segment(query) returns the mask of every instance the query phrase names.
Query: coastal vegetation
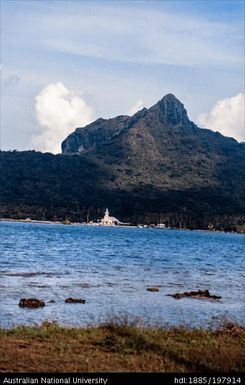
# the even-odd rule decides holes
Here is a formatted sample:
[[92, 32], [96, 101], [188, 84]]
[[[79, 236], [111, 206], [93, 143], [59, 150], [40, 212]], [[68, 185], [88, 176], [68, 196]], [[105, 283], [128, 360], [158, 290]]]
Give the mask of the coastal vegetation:
[[228, 322], [218, 329], [214, 330], [202, 329], [192, 329], [183, 327], [173, 328], [148, 327], [138, 325], [136, 321], [126, 318], [117, 318], [95, 327], [77, 328], [62, 327], [55, 323], [45, 322], [40, 326], [15, 327], [9, 330], [0, 328], [0, 372], [6, 372], [101, 372], [105, 371], [112, 372], [122, 371], [145, 372], [240, 372], [245, 371], [245, 328]]
[[111, 214], [123, 222], [134, 224], [162, 224], [167, 227], [245, 232], [245, 226], [245, 146], [232, 138], [224, 137], [219, 133], [200, 128], [190, 120], [183, 105], [174, 95], [168, 94], [149, 109], [145, 108], [132, 116], [120, 116], [110, 119], [99, 119], [84, 127], [78, 128], [62, 142], [62, 154], [57, 155], [32, 151], [0, 151], [0, 218], [6, 218], [60, 221], [65, 223], [97, 221], [103, 217], [106, 207], [110, 208]]
[[[243, 199], [237, 194], [229, 194], [229, 190], [220, 187], [212, 188], [191, 188], [184, 190], [173, 188], [162, 188], [152, 185], [141, 185], [132, 189], [122, 187], [117, 189], [111, 186], [110, 177], [99, 166], [92, 163], [80, 155], [56, 155], [32, 151], [22, 152], [0, 152], [0, 218], [58, 221], [68, 224], [72, 222], [85, 222], [96, 221], [103, 217], [106, 207], [109, 207], [111, 213], [122, 221], [135, 225], [140, 224], [163, 224], [167, 227], [174, 228], [202, 229], [244, 232], [245, 216], [243, 206]], [[229, 173], [226, 173], [223, 184], [229, 183]]]

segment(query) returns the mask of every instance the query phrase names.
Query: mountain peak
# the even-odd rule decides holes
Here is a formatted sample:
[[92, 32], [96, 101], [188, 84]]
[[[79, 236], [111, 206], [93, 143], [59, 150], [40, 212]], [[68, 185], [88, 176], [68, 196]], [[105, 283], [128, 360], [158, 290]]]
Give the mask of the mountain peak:
[[182, 103], [178, 100], [180, 99], [177, 99], [175, 95], [171, 93], [169, 93], [165, 95], [161, 100], [164, 100], [168, 102], [171, 102]]
[[180, 124], [184, 124], [189, 123], [189, 119], [187, 115], [187, 112], [182, 103], [172, 94], [170, 93], [166, 95], [159, 101], [152, 108], [154, 112], [158, 111], [159, 117], [161, 121], [165, 121], [168, 124], [174, 126]]

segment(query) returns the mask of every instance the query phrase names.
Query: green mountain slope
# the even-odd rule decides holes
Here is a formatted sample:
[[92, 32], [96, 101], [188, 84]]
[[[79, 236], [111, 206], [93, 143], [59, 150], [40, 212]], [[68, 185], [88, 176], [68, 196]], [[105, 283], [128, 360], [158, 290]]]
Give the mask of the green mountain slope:
[[[87, 148], [79, 151], [79, 139], [76, 146], [72, 149], [71, 153], [78, 152], [82, 153], [95, 163], [101, 165], [110, 173], [113, 180], [113, 188], [117, 187], [128, 189], [151, 184], [161, 190], [172, 189], [183, 190], [197, 188], [218, 188], [225, 189], [224, 193], [232, 194], [235, 187], [235, 194], [239, 201], [244, 180], [244, 146], [238, 143], [234, 139], [225, 137], [213, 131], [199, 128], [189, 120], [183, 105], [171, 94], [166, 96], [149, 110], [145, 109], [135, 114], [132, 118], [124, 117], [124, 127], [118, 127], [117, 122], [112, 119], [108, 121], [109, 125], [113, 120], [116, 127], [114, 127], [115, 133], [105, 140], [96, 145], [92, 143], [99, 143], [100, 130], [93, 131], [94, 136], [93, 140]], [[88, 132], [97, 126], [97, 121], [83, 129], [79, 129], [80, 140], [83, 144], [88, 138]], [[77, 130], [62, 143], [63, 153], [68, 154], [67, 148], [75, 136], [77, 139]], [[105, 130], [107, 121], [103, 120], [103, 130]]]
[[132, 117], [122, 116], [111, 119], [100, 119], [83, 128], [76, 129], [62, 144], [63, 155], [55, 155], [32, 152], [0, 152], [0, 195], [1, 203], [0, 216], [27, 216], [42, 219], [57, 219], [86, 220], [89, 214], [89, 219], [95, 219], [101, 216], [105, 207], [109, 207], [113, 215], [118, 216], [121, 220], [145, 223], [156, 223], [163, 222], [169, 225], [194, 228], [205, 228], [212, 223], [217, 228], [234, 228], [241, 225], [244, 219], [245, 185], [245, 146], [232, 139], [206, 129], [200, 129], [190, 120], [182, 103], [169, 93], [151, 108], [141, 110]]

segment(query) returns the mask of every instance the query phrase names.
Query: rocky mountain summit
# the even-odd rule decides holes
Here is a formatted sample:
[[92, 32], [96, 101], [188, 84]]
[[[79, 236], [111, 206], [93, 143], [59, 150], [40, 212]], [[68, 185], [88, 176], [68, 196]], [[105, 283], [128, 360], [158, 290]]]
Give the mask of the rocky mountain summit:
[[144, 108], [136, 113], [132, 117], [125, 115], [120, 116], [110, 119], [104, 119], [100, 118], [85, 127], [78, 128], [63, 141], [62, 146], [62, 153], [66, 154], [86, 151], [90, 151], [97, 148], [101, 145], [106, 143], [116, 136], [120, 134], [123, 130], [127, 130], [133, 126], [138, 122], [148, 116], [147, 122], [153, 116], [159, 120], [162, 124], [174, 126], [181, 125], [185, 125], [191, 123], [187, 115], [187, 113], [182, 103], [172, 94], [169, 94], [164, 97], [155, 105], [149, 109]]
[[235, 139], [224, 137], [220, 133], [198, 127], [189, 119], [183, 104], [173, 94], [168, 94], [149, 109], [144, 108], [131, 117], [121, 116], [111, 119], [99, 119], [84, 128], [77, 128], [62, 144], [62, 154], [82, 154], [97, 164], [103, 165], [109, 174], [114, 186], [127, 188], [151, 184], [153, 186], [163, 189], [169, 188], [180, 189], [207, 187], [221, 187], [224, 181], [221, 175], [230, 174], [231, 179], [226, 187], [230, 190], [230, 185], [234, 184], [233, 180], [236, 176], [229, 172], [230, 167], [238, 173], [241, 168], [241, 164], [244, 160], [244, 148]]
[[121, 221], [135, 223], [164, 223], [168, 226], [195, 228], [208, 228], [231, 229], [241, 227], [245, 220], [245, 146], [233, 139], [207, 129], [201, 129], [189, 119], [183, 104], [173, 94], [168, 94], [149, 109], [144, 108], [132, 116], [120, 116], [110, 119], [98, 119], [85, 127], [78, 128], [62, 142], [62, 155], [43, 154], [34, 151], [26, 152], [0, 152], [0, 217], [26, 217], [44, 219], [55, 219], [84, 220], [101, 218], [106, 207]]

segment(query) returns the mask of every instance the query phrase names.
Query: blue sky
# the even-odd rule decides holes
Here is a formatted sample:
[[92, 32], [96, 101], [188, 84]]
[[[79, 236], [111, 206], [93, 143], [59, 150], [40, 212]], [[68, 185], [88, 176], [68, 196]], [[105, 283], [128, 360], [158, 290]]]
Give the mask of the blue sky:
[[[244, 2], [239, 0], [227, 1], [176, 1], [43, 1], [1, 0], [1, 149], [39, 149], [45, 151], [59, 152], [59, 142], [77, 127], [99, 117], [112, 117], [116, 115], [132, 113], [143, 106], [149, 107], [171, 91], [185, 104], [191, 120], [243, 141], [241, 122], [244, 80], [243, 66], [244, 58]], [[224, 119], [229, 109], [230, 115]]]

